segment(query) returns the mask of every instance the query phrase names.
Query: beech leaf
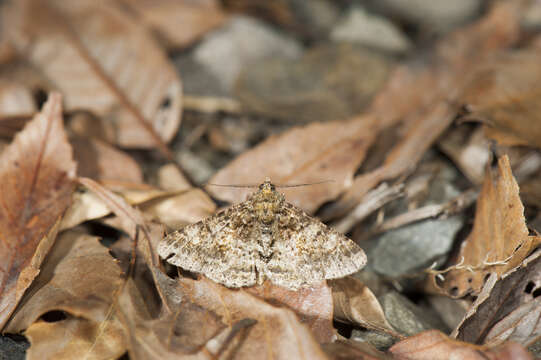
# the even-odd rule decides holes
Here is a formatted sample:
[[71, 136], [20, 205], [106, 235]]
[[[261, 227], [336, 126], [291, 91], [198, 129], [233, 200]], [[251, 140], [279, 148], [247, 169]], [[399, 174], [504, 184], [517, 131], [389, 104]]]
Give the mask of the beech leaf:
[[40, 113], [20, 132], [0, 156], [0, 314], [0, 328], [3, 328], [26, 290], [40, 271], [40, 266], [55, 239], [53, 228], [70, 203], [74, 182], [76, 164], [72, 157], [72, 151], [63, 128], [62, 119], [61, 97], [57, 94], [52, 94]]
[[169, 141], [175, 134], [180, 122], [182, 93], [180, 80], [166, 56], [142, 24], [131, 18], [113, 1], [53, 1], [25, 0], [14, 3], [4, 13], [11, 41], [21, 54], [54, 83], [55, 87], [65, 95], [65, 106], [68, 111], [82, 109], [91, 111], [114, 122], [116, 131], [115, 140], [118, 145], [132, 147], [159, 147], [167, 153], [163, 143]]
[[512, 174], [508, 158], [506, 155], [499, 159], [497, 176], [492, 170], [488, 169], [485, 179], [477, 204], [473, 229], [469, 236], [462, 245], [455, 264], [438, 275], [432, 273], [431, 280], [436, 287], [440, 288], [439, 282], [436, 281], [436, 276], [444, 277], [441, 288], [446, 293], [454, 297], [460, 297], [470, 294], [478, 294], [490, 273], [494, 272], [501, 276], [520, 265], [523, 261], [541, 241], [541, 237], [529, 235], [524, 216], [524, 208], [519, 196], [519, 188]]

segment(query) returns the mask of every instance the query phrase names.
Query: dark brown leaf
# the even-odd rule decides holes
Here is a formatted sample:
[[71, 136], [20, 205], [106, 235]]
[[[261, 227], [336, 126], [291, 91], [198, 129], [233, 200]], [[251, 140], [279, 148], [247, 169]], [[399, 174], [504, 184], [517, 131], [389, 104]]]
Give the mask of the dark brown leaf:
[[480, 295], [453, 334], [458, 339], [478, 344], [489, 343], [498, 343], [504, 340], [510, 340], [518, 342], [525, 346], [529, 346], [539, 339], [541, 335], [539, 327], [539, 315], [541, 311], [541, 304], [538, 297], [538, 290], [541, 283], [541, 252], [538, 251], [525, 260], [522, 266], [502, 279], [496, 282], [488, 280]]
[[72, 158], [72, 151], [63, 128], [60, 94], [52, 94], [44, 107], [4, 151], [0, 158], [0, 259], [0, 325], [3, 328], [26, 290], [40, 271], [40, 266], [55, 238], [53, 227], [70, 203], [76, 164]]

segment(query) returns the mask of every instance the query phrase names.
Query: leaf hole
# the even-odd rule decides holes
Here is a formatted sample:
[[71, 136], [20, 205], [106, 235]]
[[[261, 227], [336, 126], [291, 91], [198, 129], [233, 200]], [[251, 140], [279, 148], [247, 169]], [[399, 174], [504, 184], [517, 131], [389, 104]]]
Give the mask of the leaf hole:
[[37, 88], [33, 90], [33, 95], [34, 101], [38, 109], [41, 109], [47, 99], [47, 93], [44, 89], [40, 88]]
[[541, 295], [541, 287], [536, 289], [535, 289], [532, 294], [533, 297], [535, 298]]
[[450, 295], [453, 296], [457, 296], [459, 291], [458, 287], [457, 286], [453, 286], [450, 290]]
[[470, 285], [473, 281], [473, 280], [470, 276], [467, 280], [469, 284], [470, 282]]
[[531, 281], [529, 281], [526, 286], [524, 290], [525, 293], [531, 294], [533, 290], [535, 287], [535, 283]]
[[171, 105], [172, 102], [170, 97], [169, 96], [162, 100], [162, 101], [159, 106], [160, 110], [164, 110], [168, 109]]
[[67, 315], [64, 311], [54, 310], [46, 313], [41, 316], [41, 319], [46, 322], [50, 322], [49, 323], [61, 321], [67, 319]]

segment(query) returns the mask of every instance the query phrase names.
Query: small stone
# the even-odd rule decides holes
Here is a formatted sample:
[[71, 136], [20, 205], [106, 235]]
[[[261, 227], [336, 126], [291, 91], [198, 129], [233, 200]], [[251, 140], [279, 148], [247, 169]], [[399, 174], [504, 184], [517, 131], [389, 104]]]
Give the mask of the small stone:
[[223, 88], [229, 93], [240, 71], [247, 67], [258, 66], [258, 62], [266, 58], [286, 58], [291, 59], [298, 58], [302, 52], [301, 46], [291, 38], [274, 30], [260, 21], [244, 16], [236, 16], [231, 19], [228, 25], [207, 35], [203, 41], [194, 51], [194, 59], [209, 70], [220, 82]]
[[351, 340], [365, 342], [367, 342], [375, 347], [381, 351], [385, 351], [396, 342], [399, 340], [388, 334], [378, 332], [369, 330], [362, 330], [354, 329], [351, 336]]
[[425, 308], [416, 305], [402, 295], [395, 291], [390, 291], [378, 299], [380, 302], [387, 320], [397, 331], [407, 336], [411, 336], [423, 331], [435, 328], [444, 331], [448, 331], [445, 325], [434, 313]]
[[416, 223], [394, 230], [389, 231], [382, 235], [377, 241], [377, 245], [369, 251], [369, 258], [378, 260], [370, 263], [371, 268], [378, 273], [384, 275], [392, 277], [398, 277], [421, 269], [424, 267], [429, 267], [434, 260], [450, 251], [456, 234], [462, 227], [464, 219], [460, 216], [454, 216], [446, 219], [436, 220], [427, 220]]
[[406, 1], [402, 0], [379, 0], [376, 5], [391, 15], [398, 17], [422, 27], [432, 29], [439, 32], [445, 31], [471, 20], [480, 12], [483, 2], [482, 0], [410, 0]]
[[307, 51], [300, 60], [270, 59], [259, 63], [257, 67], [246, 68], [240, 75], [236, 88], [236, 94], [246, 108], [252, 112], [288, 121], [308, 122], [346, 119], [364, 110], [374, 95], [386, 81], [392, 62], [389, 58], [352, 44], [324, 44]]
[[408, 51], [411, 47], [411, 42], [393, 23], [386, 19], [378, 16], [367, 13], [362, 7], [354, 6], [344, 15], [331, 32], [331, 40], [338, 41], [352, 42], [378, 49], [395, 53], [402, 53]]

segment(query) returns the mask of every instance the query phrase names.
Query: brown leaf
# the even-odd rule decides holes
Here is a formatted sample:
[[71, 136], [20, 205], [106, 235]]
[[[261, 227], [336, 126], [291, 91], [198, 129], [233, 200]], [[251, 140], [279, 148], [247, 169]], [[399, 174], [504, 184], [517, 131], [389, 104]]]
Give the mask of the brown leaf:
[[[126, 350], [125, 338], [122, 335], [122, 330], [119, 326], [118, 322], [113, 322], [109, 321], [105, 324], [96, 323], [82, 318], [68, 318], [61, 321], [49, 323], [49, 322], [40, 321], [33, 324], [25, 331], [25, 335], [29, 340], [31, 345], [27, 352], [27, 360], [55, 359], [112, 359], [119, 358]], [[101, 336], [108, 341], [95, 342], [95, 334], [99, 332], [102, 331]]]
[[339, 201], [324, 209], [321, 215], [325, 219], [335, 218], [346, 213], [360, 202], [366, 193], [383, 181], [392, 179], [411, 171], [418, 163], [426, 151], [452, 121], [456, 113], [456, 108], [453, 104], [460, 93], [459, 90], [475, 71], [475, 66], [494, 53], [509, 46], [517, 39], [520, 2], [498, 2], [480, 21], [450, 34], [438, 44], [436, 50], [437, 56], [433, 64], [422, 70], [411, 67], [398, 68], [386, 86], [374, 100], [369, 114], [377, 118], [382, 129], [389, 129], [400, 125], [400, 137], [394, 141], [395, 145], [385, 157], [383, 164], [368, 172], [359, 174]]
[[490, 149], [490, 144], [482, 129], [476, 129], [473, 133], [471, 127], [461, 126], [452, 131], [440, 141], [439, 146], [453, 161], [460, 169], [465, 176], [474, 184], [482, 184], [484, 177], [484, 170], [491, 156]]
[[163, 52], [148, 33], [143, 25], [128, 16], [113, 1], [99, 2], [84, 0], [74, 2], [25, 0], [16, 3], [4, 13], [11, 40], [20, 53], [53, 82], [55, 87], [65, 93], [66, 110], [85, 109], [113, 121], [117, 130], [115, 142], [122, 146], [141, 147], [159, 146], [173, 137], [179, 125], [181, 108], [181, 84], [175, 71]]
[[[368, 117], [358, 117], [345, 122], [339, 121], [324, 123], [316, 123], [303, 127], [296, 127], [279, 136], [273, 136], [255, 148], [242, 154], [218, 173], [208, 182], [216, 184], [260, 184], [268, 175], [276, 186], [283, 184], [291, 184], [314, 183], [332, 179], [332, 182], [317, 184], [292, 191], [286, 188], [279, 190], [286, 193], [287, 200], [309, 212], [313, 212], [324, 202], [334, 198], [349, 184], [356, 169], [364, 158], [367, 150], [375, 139], [375, 119]], [[217, 198], [231, 202], [241, 202], [252, 189], [225, 188], [208, 186], [208, 191]]]
[[515, 343], [507, 343], [501, 346], [492, 348], [474, 345], [467, 343], [458, 341], [451, 339], [442, 333], [436, 330], [430, 330], [408, 338], [392, 346], [389, 351], [399, 360], [446, 360], [450, 359], [465, 360], [485, 360], [489, 359], [494, 360], [532, 360], [531, 355], [522, 347]]
[[116, 149], [105, 142], [92, 138], [86, 138], [77, 136], [71, 138], [70, 141], [74, 150], [74, 156], [79, 166], [79, 176], [90, 177], [99, 181], [113, 180], [122, 182], [143, 183], [143, 178], [142, 171], [136, 161], [126, 153]]
[[342, 279], [337, 279], [330, 281], [333, 292], [334, 316], [337, 320], [348, 322], [355, 325], [387, 333], [396, 337], [400, 337], [388, 322], [381, 306], [377, 299], [370, 289], [358, 280], [352, 277], [347, 277]]
[[453, 334], [459, 340], [480, 344], [496, 344], [506, 340], [518, 342], [525, 346], [529, 346], [538, 340], [541, 336], [541, 330], [539, 324], [539, 316], [541, 312], [541, 304], [538, 297], [539, 287], [541, 283], [541, 252], [537, 251], [523, 262], [522, 266], [502, 279], [496, 282], [489, 280], [479, 296]]
[[72, 151], [65, 134], [62, 123], [61, 97], [57, 94], [52, 94], [44, 107], [4, 151], [0, 158], [0, 201], [2, 205], [0, 211], [0, 300], [0, 328], [3, 328], [26, 290], [40, 270], [40, 266], [55, 237], [54, 233], [49, 234], [70, 202], [75, 172], [75, 164], [72, 158]]
[[124, 6], [128, 6], [130, 10], [135, 12], [139, 21], [157, 32], [159, 39], [163, 41], [168, 48], [185, 48], [193, 43], [210, 30], [223, 24], [227, 18], [225, 14], [216, 0], [199, 0], [195, 2], [188, 0], [155, 0], [150, 2], [145, 0], [137, 0], [125, 1], [119, 0]]
[[267, 282], [260, 286], [247, 288], [246, 291], [259, 297], [271, 304], [282, 306], [286, 306], [295, 311], [302, 323], [309, 326], [317, 341], [321, 343], [331, 342], [336, 339], [336, 333], [332, 325], [333, 299], [331, 294], [331, 290], [327, 285], [325, 281], [308, 288], [304, 288], [294, 291]]
[[[457, 263], [441, 274], [445, 279], [441, 285], [442, 290], [454, 297], [461, 297], [470, 293], [475, 294], [479, 293], [488, 275], [493, 272], [502, 275], [520, 265], [523, 260], [541, 241], [541, 237], [530, 236], [525, 223], [524, 208], [520, 199], [518, 185], [513, 177], [507, 155], [498, 160], [498, 177], [489, 169], [486, 176], [481, 193], [478, 199], [473, 229], [469, 236], [461, 246]], [[431, 279], [438, 288], [441, 287], [436, 282], [436, 275], [432, 274]]]
[[0, 78], [0, 117], [3, 125], [5, 118], [13, 117], [30, 116], [36, 112], [36, 108], [32, 94], [29, 88], [20, 83]]
[[382, 353], [368, 343], [349, 340], [341, 340], [331, 343], [323, 344], [322, 347], [325, 352], [330, 359], [343, 360], [392, 360], [391, 356]]
[[77, 317], [82, 317], [97, 322], [106, 321], [106, 315], [109, 310], [115, 294], [122, 282], [121, 271], [114, 258], [109, 254], [108, 249], [101, 245], [98, 238], [72, 231], [68, 231], [59, 236], [51, 251], [41, 272], [23, 299], [19, 307], [5, 329], [10, 332], [19, 332], [27, 328], [41, 316], [49, 311], [60, 310]]
[[242, 342], [238, 346], [235, 353], [235, 359], [252, 359], [255, 353], [262, 357], [273, 359], [291, 358], [320, 359], [326, 358], [320, 347], [307, 327], [301, 324], [294, 313], [287, 308], [273, 306], [243, 290], [232, 290], [203, 278], [198, 281], [180, 277], [178, 285], [182, 293], [186, 294], [194, 303], [221, 316], [223, 322], [227, 325], [233, 326], [237, 322], [247, 318], [258, 321], [249, 329]]
[[[130, 278], [119, 299], [118, 314], [123, 324], [129, 340], [128, 350], [131, 358], [136, 359], [176, 359], [180, 357], [185, 358], [208, 358], [206, 352], [215, 352], [210, 348], [209, 339], [217, 345], [221, 342], [216, 339], [224, 330], [225, 326], [215, 314], [200, 307], [193, 303], [186, 297], [178, 293], [176, 305], [174, 312], [163, 311], [158, 317], [154, 317], [148, 312], [145, 302], [145, 298]], [[168, 282], [170, 279], [161, 278]]]
[[480, 119], [490, 128], [489, 135], [507, 144], [527, 144], [541, 148], [541, 127], [538, 114], [541, 110], [541, 106], [538, 101], [541, 91], [540, 81], [541, 77], [541, 70], [538, 65], [541, 51], [535, 48], [507, 52], [482, 67], [476, 76], [468, 86], [459, 101], [467, 106], [471, 113], [467, 116], [474, 119]]

